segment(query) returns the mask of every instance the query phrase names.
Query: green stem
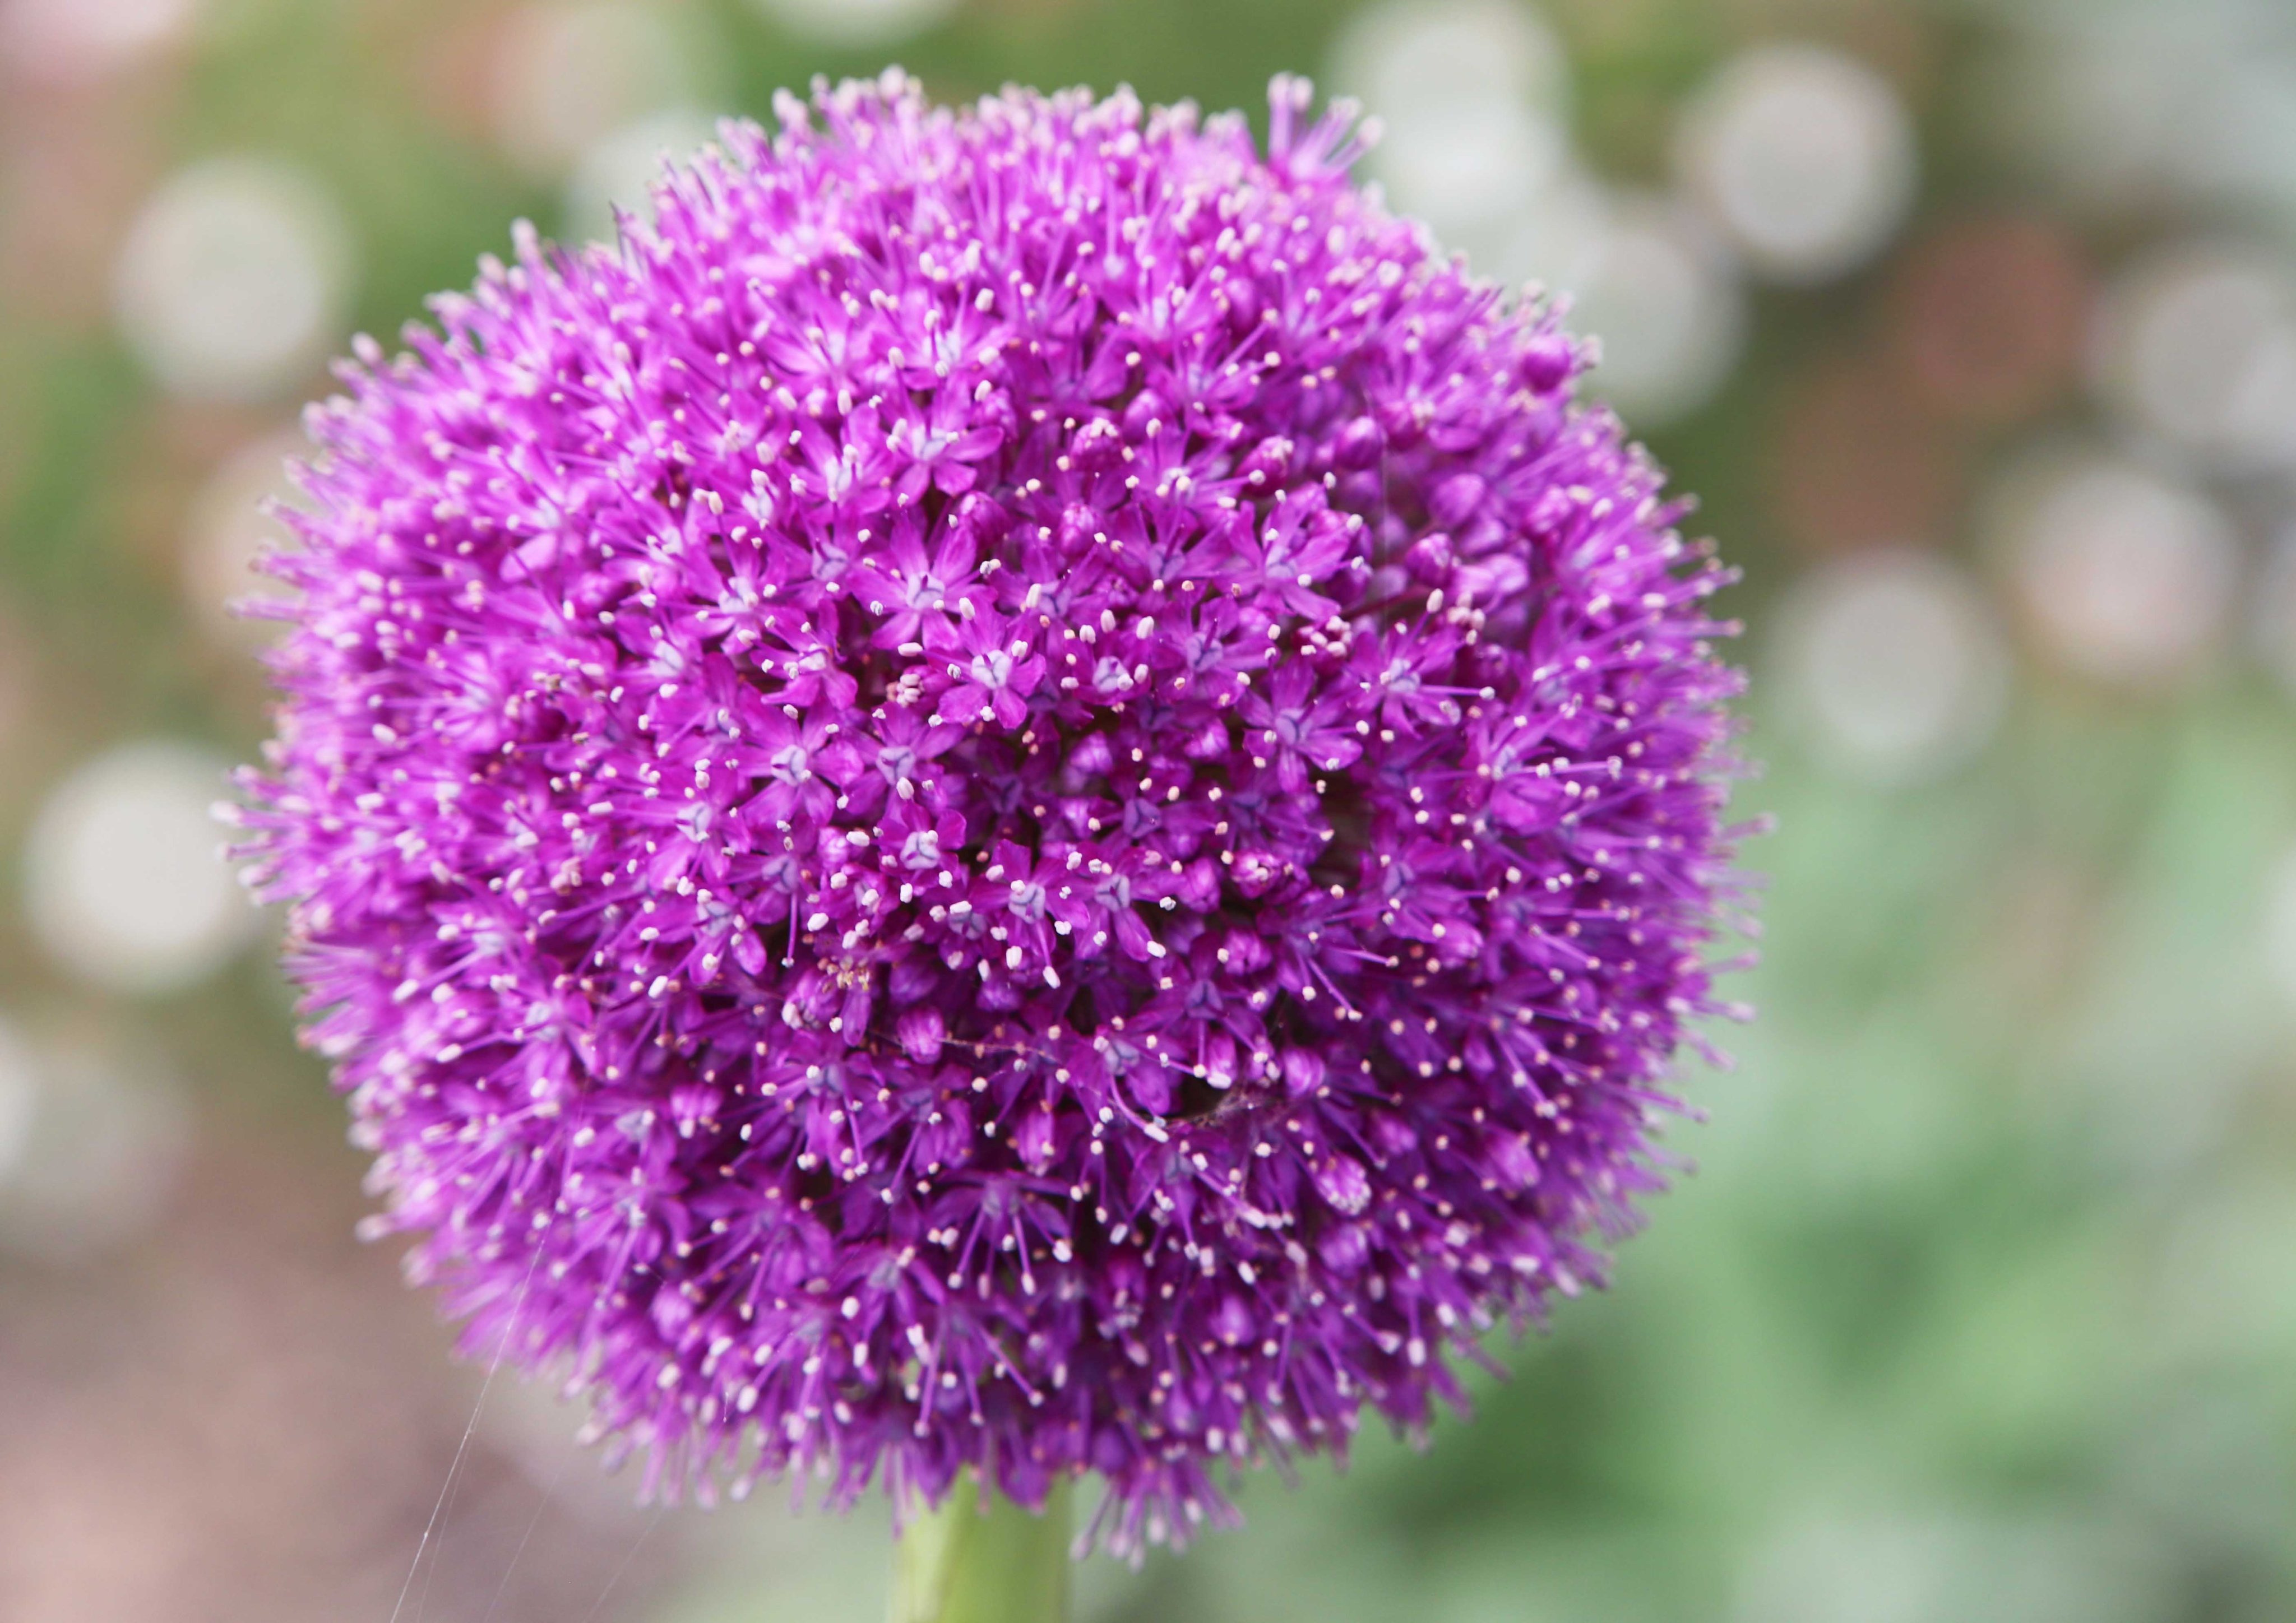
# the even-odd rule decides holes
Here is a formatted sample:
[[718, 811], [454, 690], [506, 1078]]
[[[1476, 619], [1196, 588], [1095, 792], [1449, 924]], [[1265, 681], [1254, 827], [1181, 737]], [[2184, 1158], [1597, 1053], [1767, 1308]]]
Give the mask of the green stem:
[[905, 1529], [896, 1547], [890, 1623], [1064, 1623], [1069, 1608], [1070, 1485], [1065, 1478], [1056, 1483], [1041, 1514], [1029, 1512], [990, 1491], [984, 1494], [970, 1473], [956, 1483], [941, 1506], [921, 1515]]

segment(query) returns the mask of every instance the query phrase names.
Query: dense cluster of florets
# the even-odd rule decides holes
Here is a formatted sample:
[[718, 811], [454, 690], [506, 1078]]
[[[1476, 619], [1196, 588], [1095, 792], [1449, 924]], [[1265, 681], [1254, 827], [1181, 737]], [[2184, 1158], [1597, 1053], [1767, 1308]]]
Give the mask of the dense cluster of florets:
[[258, 888], [293, 903], [291, 960], [398, 1228], [479, 1343], [569, 1377], [668, 1487], [796, 1470], [937, 1499], [968, 1463], [1028, 1504], [1061, 1474], [1104, 1472], [1113, 1541], [1165, 1536], [1217, 1507], [1216, 1465], [1344, 1447], [1364, 1408], [1420, 1425], [1477, 1332], [1599, 1275], [1599, 1242], [1657, 1181], [1649, 1138], [1665, 1067], [1709, 990], [1701, 952], [1727, 871], [1718, 752], [1733, 685], [1702, 602], [1723, 579], [1608, 415], [1572, 401], [1582, 356], [1543, 306], [1505, 299], [1350, 184], [1348, 115], [1305, 122], [1306, 86], [1281, 80], [1264, 158], [1240, 118], [1015, 91], [950, 112], [892, 77], [782, 102], [778, 135], [745, 125], [667, 179], [619, 247], [564, 255], [524, 241], [393, 360], [364, 342], [345, 398], [314, 409], [308, 490], [276, 743], [242, 815]]

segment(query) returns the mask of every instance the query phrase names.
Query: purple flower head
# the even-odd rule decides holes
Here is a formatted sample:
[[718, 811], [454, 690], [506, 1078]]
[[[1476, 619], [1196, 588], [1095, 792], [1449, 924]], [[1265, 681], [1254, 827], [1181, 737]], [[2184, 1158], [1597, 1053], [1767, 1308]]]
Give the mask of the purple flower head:
[[389, 1208], [476, 1344], [562, 1373], [664, 1491], [796, 1471], [937, 1501], [967, 1464], [1030, 1504], [1061, 1475], [1103, 1473], [1103, 1537], [1131, 1547], [1221, 1512], [1220, 1464], [1344, 1449], [1365, 1408], [1423, 1427], [1480, 1332], [1602, 1275], [1602, 1246], [1660, 1180], [1650, 1131], [1686, 1020], [1712, 1005], [1701, 953], [1730, 884], [1721, 783], [1733, 676], [1710, 652], [1719, 566], [1677, 534], [1654, 468], [1572, 389], [1583, 357], [1543, 305], [1508, 301], [1349, 183], [1349, 110], [1306, 122], [1306, 84], [1279, 79], [1265, 156], [1239, 117], [1014, 91], [947, 111], [897, 75], [780, 102], [778, 135], [743, 124], [659, 184], [656, 223], [576, 255], [521, 240], [393, 359], [363, 340], [342, 397], [313, 409], [309, 487], [275, 742], [242, 814], [255, 881], [292, 906], [291, 963]]

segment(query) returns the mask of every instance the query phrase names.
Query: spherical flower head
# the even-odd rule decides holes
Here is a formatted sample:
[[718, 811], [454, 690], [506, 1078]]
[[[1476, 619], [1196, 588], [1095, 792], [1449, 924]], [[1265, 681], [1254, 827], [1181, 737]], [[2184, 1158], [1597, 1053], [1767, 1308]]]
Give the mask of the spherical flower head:
[[1733, 676], [1711, 653], [1718, 566], [1677, 534], [1654, 469], [1575, 388], [1586, 357], [1540, 302], [1508, 300], [1349, 182], [1349, 110], [1308, 122], [1304, 82], [1278, 80], [1264, 156], [1241, 118], [1016, 90], [947, 111], [897, 75], [780, 102], [778, 135], [745, 124], [666, 178], [617, 249], [520, 246], [390, 358], [364, 341], [343, 397], [317, 407], [280, 680], [279, 734], [240, 814], [258, 889], [291, 905], [290, 959], [398, 1230], [478, 1347], [561, 1374], [664, 1491], [811, 1471], [843, 1501], [873, 1480], [936, 1502], [968, 1465], [1024, 1504], [1076, 1472], [1105, 1476], [1100, 1535], [1132, 1547], [1222, 1512], [1223, 1464], [1342, 1450], [1367, 1407], [1413, 1430], [1461, 1392], [1451, 1365], [1487, 1329], [1589, 1283], [1659, 1168], [1650, 1133], [1686, 1021], [1711, 1005], [1702, 950], [1730, 886], [1721, 780]]

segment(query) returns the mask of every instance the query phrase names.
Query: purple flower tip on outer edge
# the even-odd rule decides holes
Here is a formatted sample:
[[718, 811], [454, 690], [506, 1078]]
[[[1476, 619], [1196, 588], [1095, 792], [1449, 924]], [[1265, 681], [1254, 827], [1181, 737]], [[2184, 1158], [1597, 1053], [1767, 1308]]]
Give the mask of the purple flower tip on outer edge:
[[1352, 184], [1353, 108], [1307, 120], [1308, 85], [1279, 78], [1264, 157], [1240, 117], [1015, 90], [948, 111], [893, 73], [778, 102], [779, 134], [742, 123], [667, 176], [619, 247], [560, 252], [526, 232], [395, 359], [362, 339], [340, 397], [315, 407], [284, 643], [276, 738], [236, 816], [255, 886], [286, 903], [311, 1044], [335, 1063], [388, 1213], [474, 1347], [562, 1374], [654, 1492], [712, 1494], [779, 1471], [937, 1503], [968, 1464], [1024, 1505], [1086, 1470], [1109, 1483], [1093, 1535], [1124, 1551], [1229, 1514], [1213, 1476], [1228, 1465], [1343, 1450], [1365, 1408], [1422, 1429], [1481, 1332], [1591, 1283], [1664, 1163], [1651, 1137], [1686, 1021], [1715, 1008], [1702, 952], [1736, 889], [1723, 808], [1733, 674], [1703, 602], [1727, 578], [1610, 414], [1573, 400], [1583, 356], [1543, 303], [1506, 299]]

